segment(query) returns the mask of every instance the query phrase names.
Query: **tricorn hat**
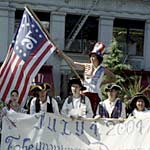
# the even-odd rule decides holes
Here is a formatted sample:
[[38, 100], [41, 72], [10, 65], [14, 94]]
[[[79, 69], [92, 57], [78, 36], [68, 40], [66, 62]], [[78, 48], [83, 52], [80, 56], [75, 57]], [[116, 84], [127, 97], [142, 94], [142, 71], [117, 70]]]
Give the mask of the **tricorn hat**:
[[91, 54], [95, 54], [101, 57], [103, 57], [103, 55], [105, 47], [104, 43], [100, 42], [97, 42], [94, 46], [93, 50], [91, 51], [89, 55], [91, 56]]
[[50, 85], [47, 83], [42, 83], [40, 84], [32, 85], [30, 89], [31, 92], [35, 92], [36, 90], [36, 92], [45, 91], [49, 89], [50, 89]]
[[147, 97], [140, 93], [138, 93], [134, 96], [133, 97], [130, 101], [131, 101], [130, 104], [130, 108], [134, 109], [135, 107], [136, 109], [136, 103], [138, 99], [143, 99], [143, 100], [145, 103], [145, 107], [148, 108], [150, 104], [148, 99], [147, 98]]
[[105, 92], [107, 92], [113, 89], [120, 91], [123, 89], [119, 86], [119, 85], [111, 83], [112, 84], [108, 84], [105, 89]]
[[74, 78], [70, 78], [69, 82], [69, 86], [72, 86], [72, 84], [77, 84], [81, 87], [81, 91], [86, 90], [86, 87], [83, 86], [80, 79], [78, 78], [76, 78], [72, 77]]

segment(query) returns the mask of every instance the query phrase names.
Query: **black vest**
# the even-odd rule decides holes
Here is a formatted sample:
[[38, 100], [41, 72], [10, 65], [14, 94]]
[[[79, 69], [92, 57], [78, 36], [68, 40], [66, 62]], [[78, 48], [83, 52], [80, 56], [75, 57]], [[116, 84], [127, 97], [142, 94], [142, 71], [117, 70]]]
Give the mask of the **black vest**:
[[[54, 113], [52, 103], [52, 97], [48, 96], [50, 100], [50, 103], [47, 103], [47, 112], [52, 113]], [[41, 108], [40, 104], [40, 100], [37, 98], [35, 103], [35, 107], [36, 113], [40, 112]]]
[[[80, 102], [83, 104], [85, 104], [85, 97], [86, 96], [82, 95], [81, 96]], [[73, 98], [72, 95], [68, 97], [68, 104], [72, 103]]]

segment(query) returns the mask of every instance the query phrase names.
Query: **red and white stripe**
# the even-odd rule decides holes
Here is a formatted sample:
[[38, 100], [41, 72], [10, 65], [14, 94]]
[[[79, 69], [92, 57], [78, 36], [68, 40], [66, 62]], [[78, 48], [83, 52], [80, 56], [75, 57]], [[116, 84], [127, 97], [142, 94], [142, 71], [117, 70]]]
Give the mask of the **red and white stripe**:
[[55, 49], [55, 46], [49, 41], [44, 41], [37, 51], [36, 52], [33, 57], [31, 57], [24, 63], [13, 51], [13, 53], [8, 64], [5, 64], [4, 71], [1, 78], [0, 93], [0, 95], [1, 99], [7, 102], [10, 98], [9, 97], [11, 90], [16, 89], [19, 91], [19, 96], [20, 94], [19, 101], [20, 104], [26, 100], [29, 90], [31, 83], [31, 82], [43, 64], [43, 61], [47, 60]]
[[39, 83], [43, 83], [44, 81], [44, 75], [42, 73], [38, 73], [37, 75], [32, 81], [33, 84]]
[[85, 67], [84, 75], [87, 76], [92, 76], [94, 69], [93, 71], [93, 67], [92, 64], [86, 64]]
[[9, 97], [11, 90], [16, 89], [19, 91], [19, 96], [20, 94], [19, 101], [20, 105], [22, 103], [26, 100], [29, 90], [31, 83], [31, 82], [43, 64], [43, 61], [47, 60], [55, 49], [55, 46], [49, 41], [44, 41], [44, 42], [39, 48], [36, 52], [34, 56], [29, 58], [25, 64], [13, 51], [13, 53], [8, 64], [5, 64], [4, 71], [1, 78], [0, 93], [0, 95], [1, 99], [7, 102], [10, 98]]

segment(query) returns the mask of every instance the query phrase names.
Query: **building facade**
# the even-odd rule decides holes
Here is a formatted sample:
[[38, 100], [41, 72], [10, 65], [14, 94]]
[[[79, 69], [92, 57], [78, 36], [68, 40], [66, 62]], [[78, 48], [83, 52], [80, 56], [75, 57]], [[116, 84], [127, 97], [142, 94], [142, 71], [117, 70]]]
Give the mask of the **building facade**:
[[[149, 48], [150, 46], [150, 0], [92, 0], [33, 0], [0, 0], [0, 62], [3, 62], [7, 53], [8, 47], [11, 41], [16, 28], [21, 18], [25, 5], [28, 5], [34, 10], [38, 17], [47, 29], [52, 39], [59, 48], [63, 50], [75, 60], [82, 61], [87, 61], [88, 57], [88, 53], [92, 48], [96, 41], [103, 41], [105, 44], [107, 49], [113, 37], [115, 37], [119, 43], [120, 48], [122, 49], [125, 55], [124, 62], [128, 62], [132, 65], [134, 70], [139, 70], [150, 71], [150, 58], [149, 60], [150, 52]], [[65, 80], [67, 75], [71, 74], [71, 69], [63, 59], [59, 57], [54, 53], [52, 57], [48, 60], [47, 60], [46, 64], [53, 66], [53, 76], [56, 95], [60, 95], [61, 79]], [[75, 29], [72, 35], [73, 28]]]

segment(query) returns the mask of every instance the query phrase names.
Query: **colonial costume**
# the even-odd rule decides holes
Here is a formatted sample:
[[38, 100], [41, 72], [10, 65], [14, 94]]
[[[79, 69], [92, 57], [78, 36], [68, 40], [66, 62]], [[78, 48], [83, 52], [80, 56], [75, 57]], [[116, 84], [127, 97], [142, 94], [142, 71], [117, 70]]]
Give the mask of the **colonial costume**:
[[[51, 97], [46, 94], [44, 102], [42, 102], [40, 96], [39, 97], [35, 97], [31, 100], [30, 109], [30, 114], [32, 114], [40, 112], [47, 112], [52, 113], [59, 114], [59, 110], [58, 105], [55, 99]], [[42, 91], [47, 91], [49, 89], [49, 85], [45, 83], [43, 84], [36, 85], [32, 87], [31, 91], [34, 90], [41, 92]]]
[[[86, 117], [88, 118], [92, 118], [93, 116], [93, 114], [90, 101], [87, 96], [84, 96], [80, 94], [80, 91], [85, 90], [85, 86], [84, 88], [80, 80], [81, 79], [79, 79], [74, 78], [69, 81], [69, 86], [72, 87], [72, 86], [77, 84], [78, 86], [79, 84], [80, 89], [76, 90], [75, 88], [75, 90], [77, 93], [74, 94], [74, 92], [72, 91], [73, 94], [69, 96], [66, 99], [63, 105], [61, 112], [61, 114], [67, 117], [72, 117], [77, 118], [81, 117], [86, 118]], [[74, 95], [76, 94], [76, 96]]]
[[[109, 98], [107, 99], [102, 102], [100, 102], [97, 110], [97, 115], [100, 115], [100, 117], [105, 118], [126, 118], [126, 114], [125, 105], [119, 97], [116, 97], [113, 101], [109, 99], [111, 98]], [[107, 93], [109, 90], [113, 90], [113, 89], [117, 91], [121, 90], [121, 87], [115, 84], [109, 84], [105, 90]]]

